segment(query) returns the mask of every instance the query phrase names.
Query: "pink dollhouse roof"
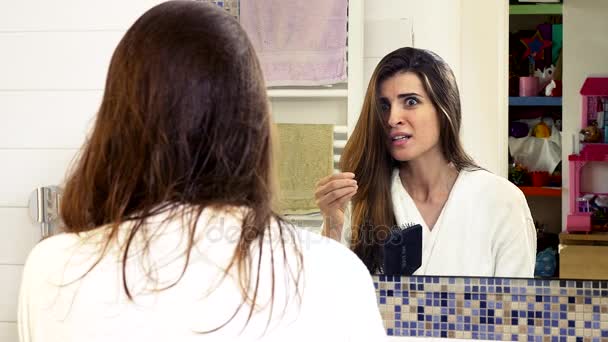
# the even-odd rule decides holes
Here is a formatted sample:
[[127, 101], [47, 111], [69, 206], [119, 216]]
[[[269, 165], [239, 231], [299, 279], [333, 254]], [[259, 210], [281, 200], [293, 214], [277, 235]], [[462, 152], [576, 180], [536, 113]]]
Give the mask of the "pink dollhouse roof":
[[608, 96], [608, 77], [587, 77], [579, 93], [584, 96]]

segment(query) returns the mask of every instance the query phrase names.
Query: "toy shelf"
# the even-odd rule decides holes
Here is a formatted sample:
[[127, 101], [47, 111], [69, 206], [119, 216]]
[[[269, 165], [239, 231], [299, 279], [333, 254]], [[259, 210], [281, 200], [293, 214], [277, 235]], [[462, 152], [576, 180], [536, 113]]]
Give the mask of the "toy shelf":
[[543, 96], [535, 97], [529, 97], [509, 97], [509, 106], [562, 106], [562, 97], [547, 97]]
[[523, 186], [519, 186], [520, 190], [527, 196], [533, 196], [556, 197], [561, 197], [562, 193], [561, 187], [541, 187]]
[[512, 15], [562, 15], [562, 3], [557, 3], [555, 4], [515, 4], [509, 6], [509, 13]]

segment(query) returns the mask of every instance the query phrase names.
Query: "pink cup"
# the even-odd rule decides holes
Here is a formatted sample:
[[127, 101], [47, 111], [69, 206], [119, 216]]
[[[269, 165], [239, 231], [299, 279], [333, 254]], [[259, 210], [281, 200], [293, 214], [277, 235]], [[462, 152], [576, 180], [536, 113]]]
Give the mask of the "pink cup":
[[519, 80], [519, 96], [535, 96], [538, 94], [539, 90], [539, 77], [529, 76], [527, 77], [520, 77]]

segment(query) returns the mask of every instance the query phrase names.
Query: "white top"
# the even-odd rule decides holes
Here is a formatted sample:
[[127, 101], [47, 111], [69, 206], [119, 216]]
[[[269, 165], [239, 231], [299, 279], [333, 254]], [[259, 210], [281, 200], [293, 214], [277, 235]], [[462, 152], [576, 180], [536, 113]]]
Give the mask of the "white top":
[[[536, 251], [536, 234], [533, 220], [524, 195], [517, 187], [504, 178], [495, 175], [485, 170], [461, 171], [458, 176], [447, 200], [433, 229], [429, 230], [413, 200], [402, 185], [398, 169], [394, 169], [392, 177], [391, 193], [395, 218], [398, 225], [411, 224], [420, 224], [423, 228], [423, 246], [422, 265], [413, 275], [460, 276], [505, 277], [533, 277]], [[351, 239], [351, 209], [347, 207], [341, 242], [349, 247]]]
[[[169, 284], [180, 276], [184, 260], [182, 253], [187, 240], [179, 221], [173, 218], [166, 226], [161, 223], [165, 213], [152, 218], [144, 229], [153, 236], [146, 265], [153, 265], [158, 285], [146, 283], [141, 262], [142, 240], [140, 234], [134, 239], [132, 257], [126, 262], [135, 303], [128, 301], [122, 287], [120, 252], [114, 245], [98, 265], [81, 280], [77, 280], [91, 265], [98, 253], [98, 244], [109, 229], [102, 228], [83, 234], [61, 234], [42, 241], [31, 252], [25, 265], [19, 301], [18, 325], [21, 342], [117, 341], [264, 341], [384, 341], [386, 334], [379, 312], [372, 279], [365, 267], [353, 253], [338, 243], [322, 236], [288, 226], [296, 238], [287, 243], [286, 260], [279, 249], [277, 224], [271, 226], [272, 240], [266, 240], [260, 270], [259, 311], [252, 318], [244, 332], [240, 334], [250, 308], [246, 305], [232, 322], [219, 331], [204, 335], [196, 333], [218, 327], [229, 319], [242, 300], [234, 271], [218, 286], [224, 268], [232, 256], [240, 230], [240, 215], [206, 211], [198, 221], [196, 242], [187, 271], [179, 283], [170, 289], [158, 292], [153, 289]], [[294, 289], [286, 285], [289, 269], [296, 270], [294, 243], [301, 247], [304, 263], [304, 277], [301, 281], [301, 305], [292, 296], [285, 311], [285, 302]], [[269, 316], [270, 268], [270, 246], [275, 249], [275, 301], [272, 321], [268, 332], [261, 338]], [[124, 234], [118, 239], [124, 241]]]

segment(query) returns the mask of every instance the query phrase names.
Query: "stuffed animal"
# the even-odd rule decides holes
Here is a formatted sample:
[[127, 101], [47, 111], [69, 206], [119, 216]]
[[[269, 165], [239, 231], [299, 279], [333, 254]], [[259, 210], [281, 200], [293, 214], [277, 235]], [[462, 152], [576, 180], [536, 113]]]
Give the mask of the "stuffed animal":
[[597, 121], [593, 121], [590, 125], [580, 131], [580, 135], [581, 133], [583, 137], [583, 142], [590, 143], [595, 143], [600, 142], [602, 135], [601, 131], [598, 127], [598, 125]]

